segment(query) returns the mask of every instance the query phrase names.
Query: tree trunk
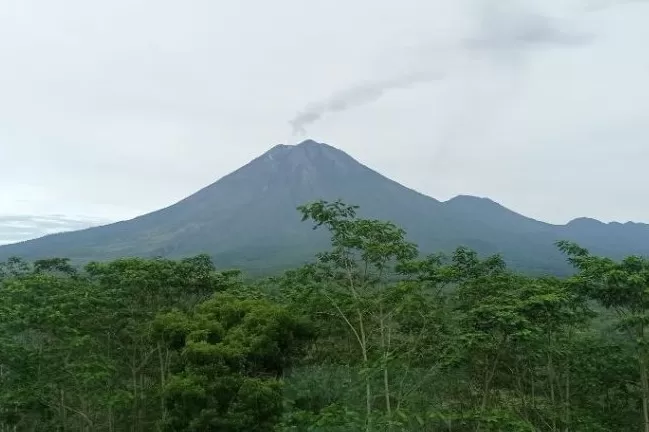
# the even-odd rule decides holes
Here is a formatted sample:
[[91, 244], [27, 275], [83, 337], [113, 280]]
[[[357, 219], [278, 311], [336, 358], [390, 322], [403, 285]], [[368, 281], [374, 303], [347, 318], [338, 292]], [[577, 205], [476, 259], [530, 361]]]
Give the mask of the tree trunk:
[[161, 420], [163, 424], [166, 422], [166, 417], [167, 417], [165, 401], [164, 390], [166, 383], [166, 356], [163, 356], [162, 343], [158, 342], [158, 352], [160, 372], [160, 402], [161, 416]]
[[642, 351], [639, 355], [639, 369], [641, 381], [642, 395], [643, 419], [644, 428], [644, 432], [649, 432], [649, 381], [647, 375], [645, 354]]
[[[569, 352], [568, 354], [566, 364], [565, 392], [565, 421], [565, 425], [564, 432], [569, 432], [571, 424], [571, 361], [571, 357]], [[572, 342], [572, 330], [573, 329], [569, 328], [568, 333], [568, 343], [571, 344]]]
[[138, 392], [138, 388], [137, 369], [134, 356], [132, 360], [131, 370], [132, 392], [132, 406], [131, 431], [137, 431], [139, 430], [137, 422], [138, 418], [138, 399], [139, 397]]
[[60, 388], [60, 402], [61, 418], [61, 422], [62, 432], [65, 432], [67, 429], [67, 418], [65, 404], [65, 399], [64, 390]]
[[361, 341], [361, 347], [364, 366], [366, 370], [365, 373], [366, 401], [366, 431], [372, 431], [372, 395], [370, 375], [368, 368], [369, 368], [369, 361], [367, 349], [367, 343], [362, 312], [357, 309], [357, 313], [359, 322], [359, 330]]
[[552, 431], [555, 432], [557, 431], [557, 424], [556, 420], [557, 414], [556, 406], [555, 383], [555, 374], [552, 355], [552, 337], [550, 334], [548, 337], [548, 351], [546, 352], [547, 358], [547, 362], [546, 366], [547, 370], [547, 374], [549, 383], [550, 399], [552, 407]]
[[385, 323], [382, 306], [380, 312], [381, 313], [380, 328], [382, 351], [383, 349], [383, 374], [384, 394], [386, 410], [387, 415], [390, 420], [391, 417], [391, 400], [390, 396], [389, 373], [388, 367], [389, 351], [389, 335], [386, 335]]
[[108, 426], [109, 432], [114, 432], [114, 422], [113, 415], [112, 406], [109, 405], [108, 410]]

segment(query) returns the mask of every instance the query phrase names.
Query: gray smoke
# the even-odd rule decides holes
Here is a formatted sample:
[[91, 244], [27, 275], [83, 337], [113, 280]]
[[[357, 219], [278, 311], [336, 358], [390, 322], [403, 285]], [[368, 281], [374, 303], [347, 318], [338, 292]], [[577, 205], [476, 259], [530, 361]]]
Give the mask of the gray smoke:
[[376, 101], [386, 92], [392, 90], [409, 88], [414, 85], [423, 83], [442, 78], [442, 74], [438, 72], [426, 71], [419, 71], [390, 79], [368, 82], [358, 85], [334, 94], [325, 100], [310, 104], [301, 111], [289, 122], [293, 129], [293, 134], [306, 134], [306, 126], [320, 120], [325, 114], [344, 111], [352, 107], [362, 105]]
[[[521, 54], [531, 49], [549, 46], [575, 46], [590, 42], [593, 36], [570, 29], [569, 22], [527, 10], [521, 9], [520, 3], [500, 0], [481, 3], [477, 16], [477, 31], [474, 35], [445, 48], [455, 51], [458, 56], [473, 57], [478, 53], [496, 58], [506, 59], [510, 62], [518, 62]], [[453, 72], [453, 64], [439, 64], [433, 72], [429, 65], [412, 70], [405, 74], [387, 79], [377, 80], [355, 85], [334, 94], [323, 100], [309, 104], [290, 121], [294, 134], [305, 134], [307, 126], [319, 120], [328, 114], [344, 111], [350, 108], [374, 102], [381, 98], [388, 91], [407, 88], [420, 84], [441, 79]], [[439, 61], [439, 45], [425, 54], [432, 59]]]

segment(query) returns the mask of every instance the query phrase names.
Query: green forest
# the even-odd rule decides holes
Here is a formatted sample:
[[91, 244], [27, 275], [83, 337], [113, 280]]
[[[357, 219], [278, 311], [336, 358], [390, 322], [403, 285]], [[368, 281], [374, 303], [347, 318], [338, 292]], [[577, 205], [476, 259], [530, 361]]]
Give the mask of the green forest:
[[384, 431], [476, 432], [499, 431], [640, 431], [649, 432], [649, 259], [631, 256], [619, 261], [593, 255], [577, 244], [558, 240], [556, 245], [575, 270], [568, 278], [530, 276], [509, 270], [500, 256], [482, 256], [462, 246], [449, 255], [421, 256], [404, 231], [390, 222], [360, 218], [356, 207], [344, 203], [319, 201], [299, 206], [304, 222], [330, 234], [331, 246], [303, 266], [272, 277], [251, 279], [235, 269], [224, 271], [207, 254], [176, 260], [161, 258], [123, 258], [108, 262], [92, 262], [80, 268], [64, 257], [28, 262], [17, 257], [0, 264], [0, 432], [21, 431], [109, 432], [180, 431], [257, 432]]

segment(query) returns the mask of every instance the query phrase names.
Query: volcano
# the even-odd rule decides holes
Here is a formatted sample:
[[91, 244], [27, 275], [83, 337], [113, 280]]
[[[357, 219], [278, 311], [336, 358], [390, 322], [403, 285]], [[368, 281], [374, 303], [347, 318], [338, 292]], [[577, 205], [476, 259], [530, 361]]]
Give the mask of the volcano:
[[219, 268], [238, 267], [253, 273], [269, 273], [311, 260], [315, 253], [328, 246], [327, 234], [300, 220], [296, 207], [307, 202], [319, 199], [332, 201], [337, 199], [360, 206], [359, 215], [395, 222], [406, 230], [410, 240], [418, 244], [422, 253], [447, 252], [462, 244], [482, 254], [500, 253], [514, 268], [535, 273], [565, 273], [570, 269], [554, 245], [555, 241], [563, 239], [576, 241], [596, 253], [617, 258], [630, 254], [649, 255], [649, 225], [630, 223], [605, 223], [585, 218], [577, 219], [565, 225], [553, 225], [525, 217], [485, 198], [461, 196], [442, 202], [401, 185], [360, 163], [344, 152], [330, 145], [308, 140], [296, 145], [277, 145], [244, 166], [184, 199], [166, 208], [125, 221], [77, 231], [61, 233], [0, 247], [0, 261], [14, 255], [32, 260], [48, 257], [67, 257], [77, 262], [111, 259], [128, 256], [152, 257], [159, 256], [175, 258], [204, 253], [210, 254]]

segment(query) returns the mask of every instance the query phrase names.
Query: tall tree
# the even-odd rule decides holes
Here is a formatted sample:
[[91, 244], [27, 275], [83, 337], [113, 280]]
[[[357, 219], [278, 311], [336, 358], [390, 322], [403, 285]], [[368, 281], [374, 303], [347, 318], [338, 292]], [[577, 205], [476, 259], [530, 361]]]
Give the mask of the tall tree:
[[280, 379], [285, 368], [290, 364], [291, 354], [308, 334], [303, 326], [283, 308], [263, 300], [243, 300], [227, 294], [219, 294], [199, 306], [194, 314], [175, 311], [158, 316], [155, 323], [155, 330], [177, 354], [172, 373], [165, 384], [164, 391], [169, 414], [163, 425], [168, 431], [273, 431], [282, 411], [282, 388]]
[[568, 256], [569, 262], [575, 266], [579, 272], [573, 279], [573, 283], [606, 308], [613, 310], [617, 316], [617, 327], [627, 335], [629, 341], [635, 345], [637, 359], [638, 383], [642, 397], [642, 422], [644, 431], [649, 432], [649, 361], [649, 259], [636, 256], [630, 256], [618, 262], [611, 259], [591, 255], [588, 250], [572, 242], [563, 241], [558, 243], [559, 248]]

